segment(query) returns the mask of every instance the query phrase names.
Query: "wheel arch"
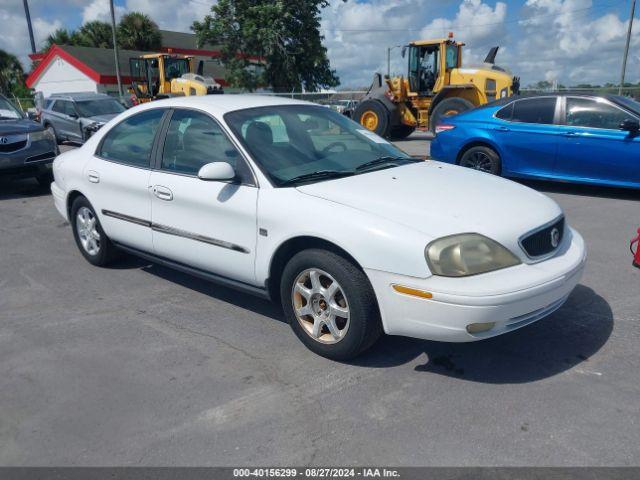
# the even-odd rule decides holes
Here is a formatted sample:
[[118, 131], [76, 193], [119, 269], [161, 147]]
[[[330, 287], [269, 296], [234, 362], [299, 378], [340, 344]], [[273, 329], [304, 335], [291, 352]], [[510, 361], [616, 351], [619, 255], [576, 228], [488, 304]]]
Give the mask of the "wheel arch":
[[430, 106], [429, 107], [429, 114], [430, 116], [439, 103], [448, 98], [460, 98], [469, 102], [475, 107], [481, 104], [477, 88], [471, 84], [465, 84], [463, 85], [451, 85], [443, 87], [433, 98]]
[[459, 165], [461, 159], [464, 154], [470, 149], [474, 147], [481, 146], [490, 148], [496, 152], [501, 162], [503, 162], [503, 156], [501, 151], [495, 144], [495, 143], [487, 139], [481, 138], [473, 139], [467, 142], [459, 151], [456, 156], [456, 165]]
[[80, 197], [83, 197], [88, 198], [81, 191], [77, 190], [72, 190], [67, 194], [66, 205], [66, 209], [68, 217], [71, 221], [71, 209], [73, 204], [76, 199]]
[[355, 267], [364, 272], [363, 268], [357, 260], [346, 250], [331, 241], [316, 236], [304, 235], [298, 235], [290, 238], [282, 242], [276, 249], [270, 260], [266, 287], [271, 298], [276, 302], [280, 297], [279, 291], [280, 285], [280, 279], [285, 266], [292, 257], [303, 250], [312, 249], [321, 249], [329, 251], [338, 255], [351, 262]]

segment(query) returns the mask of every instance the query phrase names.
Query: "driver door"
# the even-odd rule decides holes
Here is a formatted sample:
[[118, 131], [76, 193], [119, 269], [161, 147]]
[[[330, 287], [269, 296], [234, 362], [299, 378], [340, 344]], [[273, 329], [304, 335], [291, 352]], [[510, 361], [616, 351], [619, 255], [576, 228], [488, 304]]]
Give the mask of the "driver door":
[[[149, 187], [152, 194], [152, 230], [154, 250], [157, 255], [209, 272], [249, 284], [255, 285], [254, 261], [257, 237], [257, 208], [258, 190], [252, 173], [245, 160], [218, 123], [210, 116], [202, 112], [186, 109], [177, 109], [173, 111], [156, 160], [156, 168], [150, 175]], [[234, 181], [205, 181], [198, 178], [197, 173], [202, 166], [211, 162], [228, 162], [234, 169], [237, 176]]]

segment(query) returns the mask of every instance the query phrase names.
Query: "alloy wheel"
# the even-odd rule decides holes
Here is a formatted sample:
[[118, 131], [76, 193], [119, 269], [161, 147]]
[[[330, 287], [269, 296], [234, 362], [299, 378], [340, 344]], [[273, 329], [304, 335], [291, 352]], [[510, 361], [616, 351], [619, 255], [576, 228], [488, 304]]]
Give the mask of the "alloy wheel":
[[340, 284], [330, 275], [325, 271], [315, 268], [310, 268], [301, 272], [296, 279], [292, 288], [292, 299], [294, 311], [298, 321], [308, 335], [316, 341], [326, 344], [334, 344], [342, 340], [348, 331], [350, 315], [348, 301]]
[[83, 206], [78, 210], [76, 218], [76, 228], [80, 242], [84, 250], [90, 255], [94, 256], [99, 253], [100, 249], [101, 236], [97, 229], [97, 220], [93, 212], [88, 208]]
[[491, 157], [485, 153], [481, 151], [475, 151], [466, 156], [461, 163], [462, 166], [485, 172], [490, 173], [492, 172], [492, 167], [493, 163]]

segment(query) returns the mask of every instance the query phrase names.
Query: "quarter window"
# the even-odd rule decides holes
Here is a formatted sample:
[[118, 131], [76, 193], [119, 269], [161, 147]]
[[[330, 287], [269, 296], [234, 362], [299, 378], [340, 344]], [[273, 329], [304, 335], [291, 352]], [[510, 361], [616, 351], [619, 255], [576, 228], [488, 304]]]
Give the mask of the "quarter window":
[[609, 104], [603, 100], [599, 100], [586, 98], [568, 97], [566, 101], [566, 124], [570, 126], [575, 126], [591, 128], [610, 129], [619, 129], [620, 124], [625, 120], [633, 117], [622, 110]]
[[540, 124], [553, 124], [556, 104], [556, 97], [546, 97], [542, 98], [536, 98], [517, 100], [513, 105], [512, 121], [516, 122]]
[[497, 118], [505, 120], [511, 120], [512, 116], [513, 108], [513, 102], [512, 102], [498, 111], [495, 115], [496, 117]]
[[213, 162], [227, 162], [233, 167], [241, 181], [247, 181], [251, 178], [251, 174], [238, 151], [222, 130], [218, 123], [205, 114], [189, 110], [176, 110], [172, 115], [164, 144], [161, 166], [163, 170], [192, 175], [196, 175], [203, 165]]
[[132, 116], [123, 121], [110, 130], [103, 139], [98, 155], [103, 158], [138, 167], [149, 168], [151, 150], [155, 136], [165, 110], [161, 109], [152, 109]]

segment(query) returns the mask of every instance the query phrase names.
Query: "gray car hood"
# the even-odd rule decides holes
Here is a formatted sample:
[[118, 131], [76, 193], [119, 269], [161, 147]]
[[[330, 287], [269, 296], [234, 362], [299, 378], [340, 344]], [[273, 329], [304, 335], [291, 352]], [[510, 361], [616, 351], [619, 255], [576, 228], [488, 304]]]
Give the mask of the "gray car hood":
[[22, 119], [0, 120], [0, 136], [33, 132], [43, 130], [42, 125], [34, 121], [27, 119]]

